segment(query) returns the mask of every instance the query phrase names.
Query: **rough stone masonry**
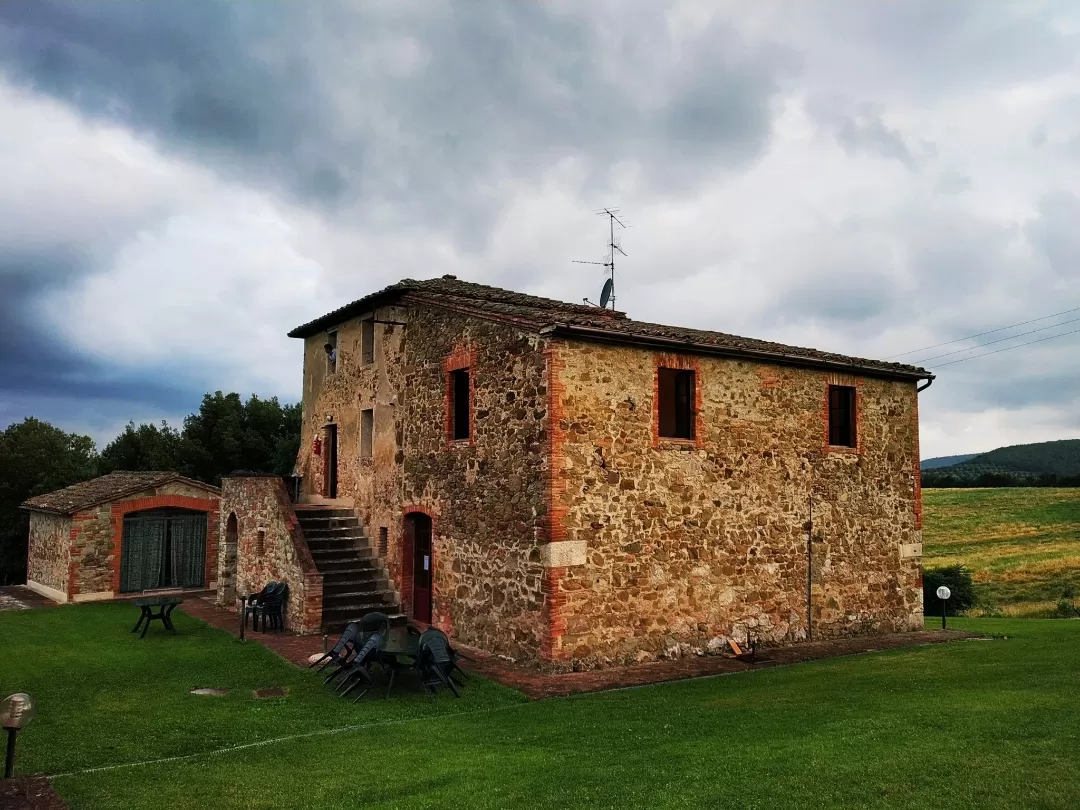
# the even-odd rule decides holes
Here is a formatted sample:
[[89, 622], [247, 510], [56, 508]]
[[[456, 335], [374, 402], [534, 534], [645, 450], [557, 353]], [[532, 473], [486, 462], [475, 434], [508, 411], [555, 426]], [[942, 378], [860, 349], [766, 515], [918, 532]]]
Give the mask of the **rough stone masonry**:
[[[919, 368], [844, 357], [723, 335], [633, 322], [618, 314], [448, 279], [401, 282], [291, 332], [305, 341], [303, 438], [296, 471], [303, 476], [302, 501], [327, 500], [327, 454], [314, 455], [314, 440], [337, 432], [337, 503], [351, 504], [372, 535], [386, 537], [380, 552], [407, 613], [412, 601], [412, 552], [402, 525], [407, 514], [429, 515], [433, 529], [433, 622], [472, 646], [553, 668], [601, 666], [720, 647], [730, 637], [771, 643], [922, 628], [917, 383], [931, 376]], [[666, 439], [659, 434], [659, 380], [665, 370], [693, 371], [692, 438]], [[855, 447], [829, 445], [829, 386], [844, 386], [854, 392]], [[469, 371], [470, 437], [455, 440], [450, 432], [453, 371]], [[331, 367], [323, 347], [332, 336], [338, 351]], [[366, 418], [373, 429], [369, 445], [362, 435]]]

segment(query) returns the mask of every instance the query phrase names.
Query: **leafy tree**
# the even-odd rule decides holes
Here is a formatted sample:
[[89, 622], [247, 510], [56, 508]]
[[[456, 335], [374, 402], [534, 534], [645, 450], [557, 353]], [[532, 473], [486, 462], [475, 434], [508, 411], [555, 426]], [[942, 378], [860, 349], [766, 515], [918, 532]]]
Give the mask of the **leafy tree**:
[[99, 465], [101, 474], [122, 470], [137, 471], [180, 471], [183, 467], [182, 439], [179, 431], [171, 427], [163, 420], [160, 425], [144, 424], [137, 426], [131, 421], [122, 433], [105, 447], [101, 454]]
[[947, 615], [956, 615], [972, 607], [975, 602], [974, 584], [970, 572], [960, 564], [924, 571], [923, 579], [924, 599], [924, 615], [929, 616], [941, 616], [942, 605], [936, 594], [937, 588], [943, 585], [947, 586], [952, 593], [946, 603]]
[[283, 475], [291, 474], [300, 441], [300, 408], [299, 404], [282, 406], [276, 397], [263, 399], [253, 395], [244, 403], [236, 392], [224, 395], [220, 391], [205, 396], [198, 413], [186, 417], [182, 434], [182, 450], [185, 468], [192, 477], [218, 485], [222, 477], [232, 471], [240, 469], [254, 470]]
[[0, 434], [0, 585], [24, 581], [28, 538], [28, 516], [17, 507], [27, 498], [52, 491], [91, 478], [96, 474], [97, 460], [94, 442], [90, 437], [62, 431], [54, 426], [31, 417], [8, 427]]

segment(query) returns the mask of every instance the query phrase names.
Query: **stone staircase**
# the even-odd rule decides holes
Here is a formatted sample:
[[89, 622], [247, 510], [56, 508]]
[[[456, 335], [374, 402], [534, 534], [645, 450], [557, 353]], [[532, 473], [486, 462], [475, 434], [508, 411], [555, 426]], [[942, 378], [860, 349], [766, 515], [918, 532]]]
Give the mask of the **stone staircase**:
[[317, 569], [323, 577], [323, 600], [322, 627], [324, 631], [339, 631], [347, 623], [373, 611], [395, 614], [399, 612], [396, 594], [390, 585], [389, 578], [361, 524], [352, 509], [336, 507], [297, 504], [294, 510]]

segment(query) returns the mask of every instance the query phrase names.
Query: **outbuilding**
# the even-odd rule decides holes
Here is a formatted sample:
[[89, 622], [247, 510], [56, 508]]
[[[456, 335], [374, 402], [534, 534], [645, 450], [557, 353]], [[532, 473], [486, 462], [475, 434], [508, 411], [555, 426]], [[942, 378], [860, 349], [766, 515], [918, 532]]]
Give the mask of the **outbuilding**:
[[30, 512], [27, 584], [30, 589], [59, 602], [100, 600], [164, 590], [199, 591], [216, 587], [220, 489], [172, 472], [116, 472], [29, 499], [20, 506]]

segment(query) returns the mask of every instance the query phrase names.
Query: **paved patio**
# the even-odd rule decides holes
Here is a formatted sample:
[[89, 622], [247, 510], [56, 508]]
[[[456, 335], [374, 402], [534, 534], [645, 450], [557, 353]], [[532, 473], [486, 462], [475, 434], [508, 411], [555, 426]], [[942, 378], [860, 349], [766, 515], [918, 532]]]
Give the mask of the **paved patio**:
[[[701, 656], [603, 670], [557, 674], [545, 674], [511, 663], [485, 652], [455, 643], [455, 647], [476, 661], [463, 663], [466, 669], [524, 693], [534, 699], [556, 697], [759, 669], [840, 656], [976, 638], [977, 634], [951, 630], [937, 630], [821, 641], [762, 650], [756, 663], [746, 663], [724, 656]], [[252, 632], [249, 628], [245, 638], [262, 644], [293, 663], [306, 667], [310, 655], [323, 652], [323, 637], [319, 635], [300, 635]], [[239, 636], [239, 614], [220, 609], [207, 597], [185, 599], [181, 610], [233, 635]], [[326, 640], [331, 646], [336, 638], [336, 634]]]
[[56, 605], [57, 603], [31, 590], [24, 585], [0, 587], [0, 611], [7, 610], [22, 610]]

